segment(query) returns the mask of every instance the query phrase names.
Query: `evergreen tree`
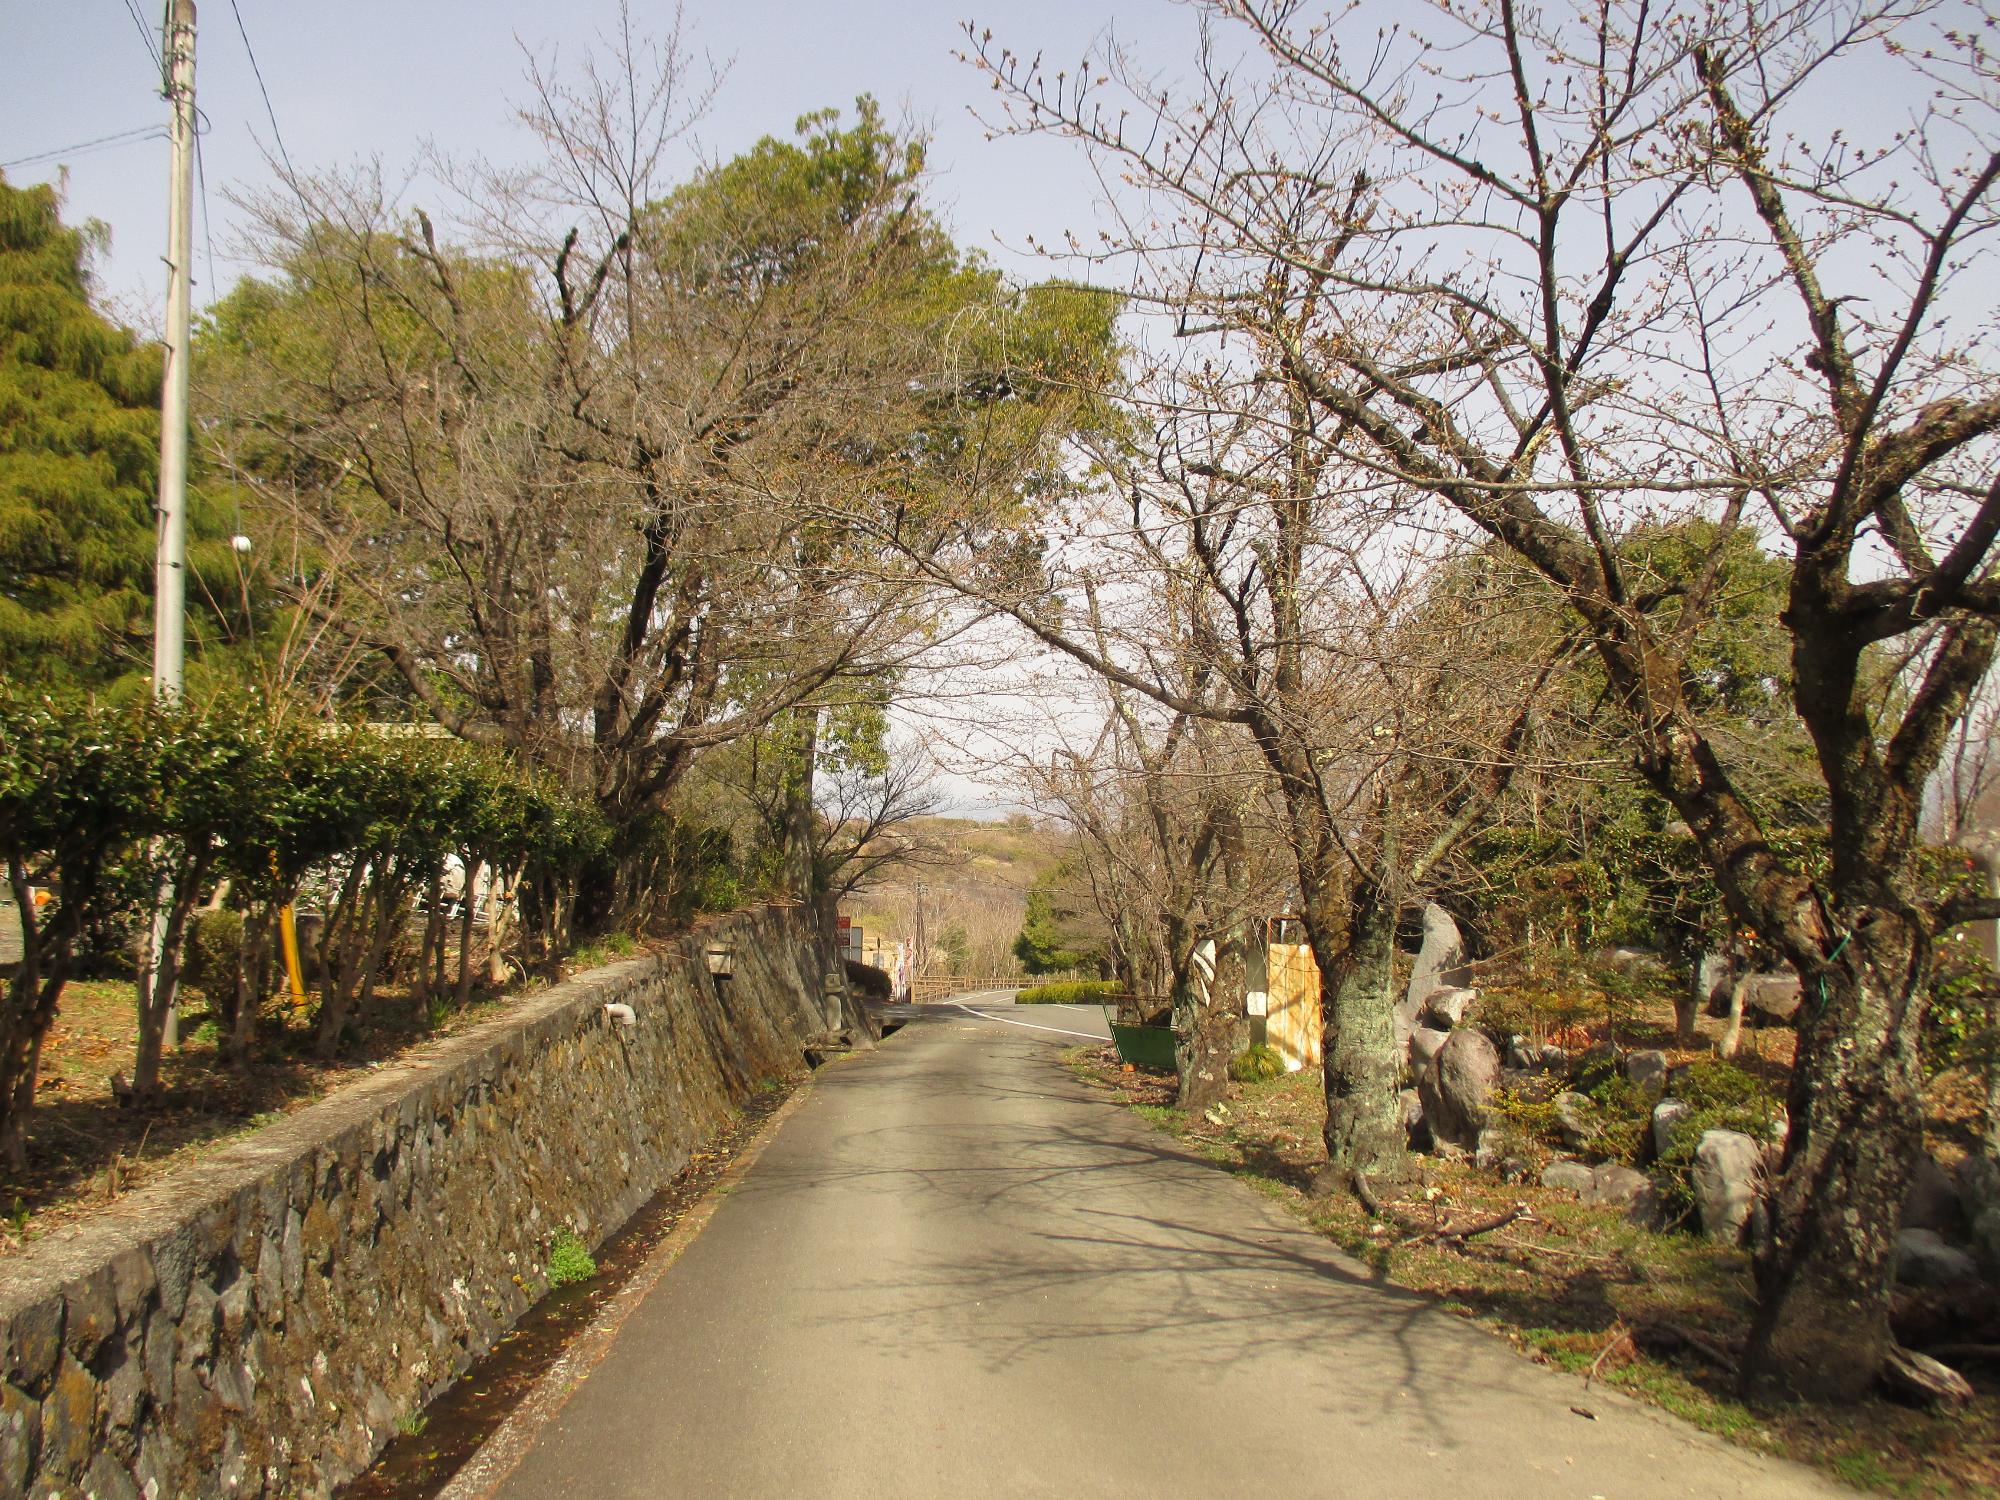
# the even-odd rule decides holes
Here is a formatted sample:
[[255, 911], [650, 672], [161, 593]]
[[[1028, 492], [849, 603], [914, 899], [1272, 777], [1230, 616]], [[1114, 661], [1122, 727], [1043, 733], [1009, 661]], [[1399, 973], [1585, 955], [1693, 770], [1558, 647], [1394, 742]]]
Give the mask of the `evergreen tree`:
[[1101, 966], [1102, 945], [1091, 940], [1082, 928], [1082, 915], [1064, 893], [1061, 867], [1040, 877], [1028, 890], [1022, 929], [1013, 946], [1013, 952], [1028, 975], [1062, 974]]
[[[0, 675], [19, 683], [94, 689], [143, 674], [148, 666], [162, 359], [158, 349], [108, 320], [92, 306], [87, 265], [92, 231], [63, 224], [57, 192], [46, 184], [17, 189], [0, 179]], [[197, 646], [223, 625], [212, 602], [240, 596], [234, 559], [217, 516], [197, 497], [190, 510], [190, 641]]]

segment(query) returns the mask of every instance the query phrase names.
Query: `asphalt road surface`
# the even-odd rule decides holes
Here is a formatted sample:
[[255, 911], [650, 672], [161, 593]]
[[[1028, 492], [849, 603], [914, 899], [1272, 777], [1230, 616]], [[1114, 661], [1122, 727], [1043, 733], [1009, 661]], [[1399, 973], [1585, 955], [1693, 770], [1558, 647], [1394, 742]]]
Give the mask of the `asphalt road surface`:
[[832, 1064], [705, 1228], [624, 1323], [607, 1355], [545, 1422], [499, 1493], [507, 1497], [693, 1497], [1188, 1496], [1524, 1497], [1795, 1497], [1846, 1494], [1802, 1469], [1746, 1454], [1602, 1389], [1528, 1363], [1492, 1337], [1379, 1282], [1283, 1211], [1074, 1080], [1055, 1058], [1093, 1015], [972, 998], [926, 1009], [875, 1052]]
[[972, 993], [918, 1009], [932, 1016], [941, 1009], [969, 1011], [991, 1020], [1060, 1041], [1062, 1045], [1073, 1045], [1082, 1040], [1109, 1041], [1109, 1032], [1103, 1009], [1100, 1005], [1014, 1005], [1012, 991], [985, 991]]

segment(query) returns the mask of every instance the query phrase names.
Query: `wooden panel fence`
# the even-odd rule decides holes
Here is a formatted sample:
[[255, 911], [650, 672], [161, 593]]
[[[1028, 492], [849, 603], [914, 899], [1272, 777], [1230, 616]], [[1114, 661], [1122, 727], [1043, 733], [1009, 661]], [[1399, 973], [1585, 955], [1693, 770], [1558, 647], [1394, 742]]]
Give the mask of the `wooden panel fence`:
[[988, 989], [1016, 989], [1027, 983], [1019, 974], [978, 976], [919, 976], [912, 980], [911, 1000], [918, 1003]]
[[1267, 980], [1268, 992], [1266, 1028], [1268, 1043], [1281, 1054], [1289, 1071], [1320, 1064], [1321, 1057], [1321, 1009], [1320, 976], [1309, 945], [1271, 941], [1267, 950]]

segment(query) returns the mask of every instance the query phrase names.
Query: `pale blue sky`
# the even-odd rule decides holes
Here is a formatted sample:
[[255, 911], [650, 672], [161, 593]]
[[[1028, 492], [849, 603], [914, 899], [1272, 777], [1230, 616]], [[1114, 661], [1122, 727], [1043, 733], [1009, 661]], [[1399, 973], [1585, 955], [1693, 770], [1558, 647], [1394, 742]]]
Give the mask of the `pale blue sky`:
[[[1033, 263], [992, 243], [1002, 226], [1010, 243], [1090, 227], [1097, 192], [1083, 154], [1049, 141], [987, 141], [965, 108], [983, 94], [977, 74], [953, 59], [961, 19], [974, 18], [1023, 50], [1075, 58], [1109, 25], [1157, 59], [1189, 56], [1190, 14], [1169, 0], [752, 0], [689, 0], [684, 13], [690, 41], [731, 66], [726, 85], [700, 135], [709, 155], [729, 155], [765, 133], [788, 132], [799, 113], [873, 91], [893, 115], [904, 111], [936, 128], [937, 195], [965, 243], [984, 246], [1013, 271], [1033, 274]], [[523, 43], [540, 51], [587, 47], [616, 16], [616, 0], [574, 0], [561, 6], [518, 0], [365, 0], [309, 5], [293, 0], [237, 0], [292, 159], [302, 170], [378, 154], [391, 164], [408, 161], [426, 138], [452, 154], [484, 151], [504, 160], [523, 149], [508, 106], [520, 89]], [[150, 58], [125, 0], [0, 0], [0, 163], [165, 120]], [[53, 180], [68, 163], [67, 216], [103, 220], [112, 230], [111, 250], [100, 266], [100, 289], [126, 319], [151, 327], [162, 299], [167, 155], [163, 140], [143, 140], [6, 170], [14, 183]], [[199, 0], [198, 99], [209, 124], [203, 147], [216, 286], [197, 287], [199, 304], [234, 280], [232, 216], [223, 188], [268, 181], [260, 150], [272, 135], [229, 0]], [[633, 0], [634, 17], [649, 30], [665, 30], [674, 12], [666, 0]], [[156, 33], [162, 0], [132, 0], [132, 9]], [[198, 223], [196, 276], [210, 279]]]

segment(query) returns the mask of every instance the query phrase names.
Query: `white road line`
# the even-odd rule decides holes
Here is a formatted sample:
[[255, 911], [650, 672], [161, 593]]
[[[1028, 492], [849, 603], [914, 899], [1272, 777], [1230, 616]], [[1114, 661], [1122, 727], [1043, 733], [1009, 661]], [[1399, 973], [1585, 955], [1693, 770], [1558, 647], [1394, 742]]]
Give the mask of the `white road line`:
[[1084, 1033], [1058, 1028], [1035, 1025], [985, 1013], [953, 1001], [955, 1007], [975, 1017], [1049, 1033], [1101, 1041], [1108, 1040], [1105, 1037], [1090, 1033]]

